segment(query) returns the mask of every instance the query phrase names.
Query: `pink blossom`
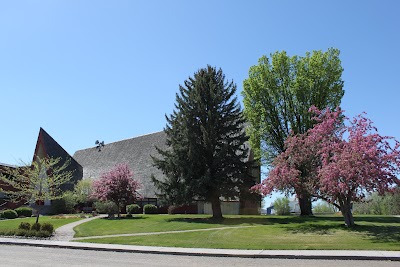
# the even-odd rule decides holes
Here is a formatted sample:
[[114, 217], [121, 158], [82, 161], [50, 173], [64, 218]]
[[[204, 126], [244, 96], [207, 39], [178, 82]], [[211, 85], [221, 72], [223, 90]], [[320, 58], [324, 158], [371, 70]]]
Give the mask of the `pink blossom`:
[[99, 180], [95, 181], [93, 184], [94, 191], [93, 196], [99, 199], [104, 201], [108, 200], [114, 202], [118, 206], [125, 204], [130, 201], [136, 200], [139, 196], [137, 191], [141, 186], [139, 182], [133, 179], [133, 172], [129, 169], [128, 165], [124, 163], [125, 164], [118, 164], [113, 168], [109, 171], [102, 174]]
[[343, 116], [343, 111], [339, 108], [333, 111], [326, 109], [321, 111], [314, 107], [310, 107], [310, 112], [314, 113], [315, 126], [304, 134], [294, 135], [289, 136], [285, 143], [286, 150], [275, 158], [267, 178], [260, 184], [252, 187], [264, 195], [270, 194], [274, 190], [285, 190], [291, 192], [306, 188], [311, 195], [329, 201], [342, 210], [350, 210], [351, 202], [361, 201], [365, 196], [366, 192], [376, 191], [382, 193], [391, 190], [392, 186], [400, 183], [397, 176], [400, 172], [400, 143], [393, 138], [379, 135], [371, 120], [367, 118], [362, 114], [350, 120]]

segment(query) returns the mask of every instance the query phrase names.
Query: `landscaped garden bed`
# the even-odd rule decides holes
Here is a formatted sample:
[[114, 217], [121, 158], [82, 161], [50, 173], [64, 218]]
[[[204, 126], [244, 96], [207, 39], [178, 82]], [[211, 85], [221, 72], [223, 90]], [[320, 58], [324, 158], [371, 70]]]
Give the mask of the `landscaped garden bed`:
[[[7, 236], [20, 236], [43, 237], [48, 237], [52, 235], [53, 230], [62, 226], [66, 224], [74, 222], [80, 220], [80, 216], [65, 215], [58, 215], [56, 216], [40, 216], [39, 225], [38, 229], [31, 229], [32, 227], [35, 228], [36, 217], [31, 217], [21, 218], [2, 220], [0, 222], [0, 235]], [[47, 225], [52, 225], [53, 229], [50, 230], [50, 227]], [[27, 228], [29, 223], [29, 229]]]

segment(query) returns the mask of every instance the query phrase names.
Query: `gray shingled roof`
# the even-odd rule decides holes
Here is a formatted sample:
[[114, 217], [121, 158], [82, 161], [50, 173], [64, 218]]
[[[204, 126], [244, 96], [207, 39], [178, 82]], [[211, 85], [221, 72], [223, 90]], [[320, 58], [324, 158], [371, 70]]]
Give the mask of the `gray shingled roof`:
[[126, 162], [134, 173], [134, 178], [138, 180], [142, 183], [142, 189], [139, 191], [143, 197], [155, 197], [156, 188], [150, 178], [153, 173], [158, 178], [164, 177], [163, 176], [162, 172], [153, 166], [153, 162], [150, 156], [159, 156], [155, 147], [156, 146], [164, 150], [166, 149], [165, 140], [166, 142], [166, 134], [162, 131], [116, 142], [107, 144], [99, 150], [95, 147], [76, 151], [73, 157], [83, 168], [83, 177], [96, 179], [100, 177], [102, 173], [108, 171], [117, 164]]
[[10, 168], [16, 168], [19, 166], [13, 165], [11, 165], [3, 163], [0, 162], [0, 166], [2, 166]]

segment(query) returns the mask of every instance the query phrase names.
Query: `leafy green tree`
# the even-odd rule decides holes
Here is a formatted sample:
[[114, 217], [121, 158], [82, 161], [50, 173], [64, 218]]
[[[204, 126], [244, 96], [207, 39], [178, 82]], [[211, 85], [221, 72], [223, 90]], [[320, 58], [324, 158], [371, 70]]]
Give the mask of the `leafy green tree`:
[[[47, 200], [54, 200], [62, 198], [62, 191], [60, 187], [70, 181], [72, 177], [72, 171], [66, 171], [71, 161], [67, 160], [61, 163], [61, 158], [41, 158], [37, 157], [31, 164], [24, 164], [25, 166], [17, 168], [9, 168], [5, 171], [6, 175], [1, 173], [0, 178], [1, 181], [11, 186], [14, 189], [3, 191], [9, 196], [12, 201], [18, 202], [23, 200], [27, 203], [43, 202]], [[38, 210], [36, 220], [38, 224], [41, 205], [37, 205]]]
[[353, 210], [355, 214], [362, 214], [385, 215], [400, 215], [400, 188], [396, 187], [392, 192], [388, 192], [383, 195], [382, 196], [375, 192], [369, 195], [366, 200], [362, 202], [354, 203]]
[[155, 166], [161, 170], [166, 177], [165, 181], [153, 177], [154, 182], [161, 192], [161, 196], [165, 198], [169, 204], [177, 205], [187, 203], [197, 199], [211, 202], [213, 214], [213, 218], [222, 218], [220, 199], [222, 197], [228, 199], [240, 196], [240, 189], [250, 180], [255, 179], [248, 175], [247, 149], [245, 145], [247, 138], [243, 129], [245, 123], [240, 106], [235, 96], [236, 86], [233, 81], [229, 82], [225, 80], [225, 76], [221, 69], [217, 70], [211, 66], [201, 69], [180, 86], [180, 92], [176, 97], [175, 109], [171, 115], [166, 117], [167, 123], [165, 130], [167, 137], [166, 143], [169, 148], [165, 150], [157, 149], [162, 158], [153, 158]]
[[279, 215], [289, 215], [290, 213], [289, 199], [287, 198], [277, 198], [273, 203], [274, 209], [276, 214]]
[[93, 196], [94, 191], [93, 186], [93, 180], [89, 178], [85, 179], [83, 179], [78, 181], [74, 188], [73, 192], [75, 196], [78, 203], [83, 203], [86, 205], [88, 202], [96, 200]]
[[[303, 134], [314, 125], [308, 109], [313, 105], [321, 110], [327, 107], [332, 109], [338, 107], [344, 94], [342, 76], [343, 69], [339, 57], [339, 50], [331, 48], [327, 52], [315, 51], [308, 53], [303, 57], [295, 56], [291, 57], [284, 51], [271, 54], [271, 60], [266, 56], [261, 57], [257, 65], [251, 67], [249, 71], [249, 78], [244, 81], [244, 89], [242, 93], [244, 98], [244, 112], [250, 125], [247, 129], [250, 139], [250, 143], [258, 159], [265, 165], [270, 165], [275, 157], [285, 151], [285, 141], [291, 132], [295, 134]], [[305, 188], [295, 193], [298, 197], [302, 215], [312, 215], [310, 195]], [[307, 179], [307, 174], [304, 170], [302, 179]]]
[[334, 206], [328, 203], [319, 203], [313, 207], [313, 211], [316, 213], [335, 213], [337, 210]]
[[73, 191], [65, 191], [61, 199], [59, 199], [52, 201], [52, 205], [50, 213], [53, 214], [70, 213], [74, 213], [75, 211], [75, 207], [78, 203], [76, 199], [76, 197]]

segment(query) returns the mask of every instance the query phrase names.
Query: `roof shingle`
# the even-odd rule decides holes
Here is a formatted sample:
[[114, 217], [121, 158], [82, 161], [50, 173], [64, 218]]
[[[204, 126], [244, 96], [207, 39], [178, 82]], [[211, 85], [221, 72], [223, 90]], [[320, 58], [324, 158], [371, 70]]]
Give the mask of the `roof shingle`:
[[156, 197], [156, 189], [150, 178], [153, 173], [158, 178], [164, 177], [163, 176], [162, 172], [154, 166], [151, 156], [157, 157], [159, 155], [156, 149], [156, 146], [163, 150], [166, 150], [166, 135], [164, 131], [154, 133], [103, 145], [100, 150], [98, 148], [94, 147], [76, 151], [73, 157], [83, 168], [83, 177], [96, 179], [100, 177], [102, 173], [107, 172], [117, 164], [122, 163], [126, 163], [134, 173], [134, 178], [141, 182], [142, 187], [138, 192], [144, 197]]

